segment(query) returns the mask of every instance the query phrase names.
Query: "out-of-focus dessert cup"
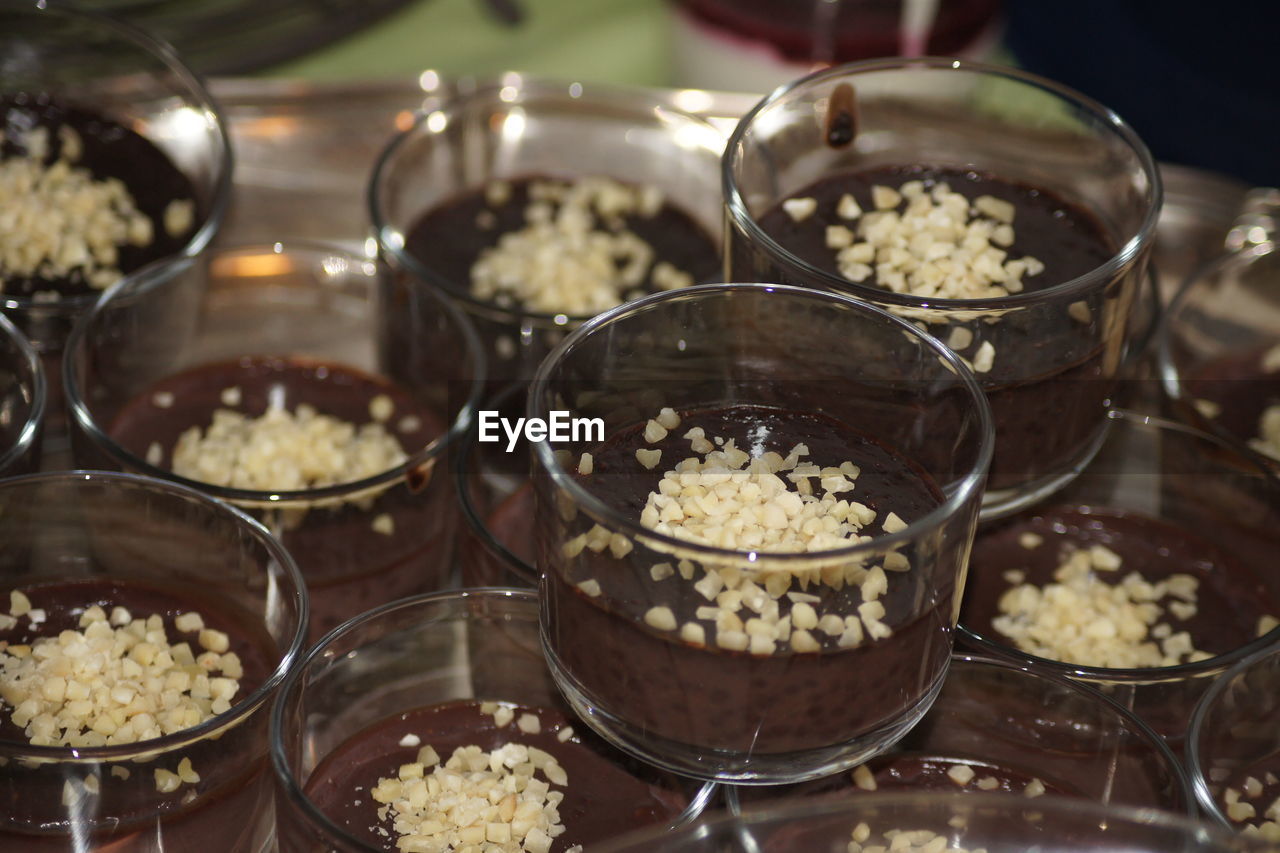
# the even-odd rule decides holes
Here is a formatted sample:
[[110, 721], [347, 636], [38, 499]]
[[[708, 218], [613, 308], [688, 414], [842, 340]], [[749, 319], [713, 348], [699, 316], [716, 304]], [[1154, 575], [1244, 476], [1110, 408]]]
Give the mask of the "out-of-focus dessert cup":
[[981, 527], [974, 545], [961, 617], [962, 643], [1043, 671], [1092, 684], [1133, 712], [1180, 749], [1195, 702], [1221, 673], [1248, 655], [1280, 640], [1280, 582], [1272, 569], [1280, 540], [1280, 483], [1266, 465], [1214, 436], [1152, 416], [1116, 410], [1104, 449], [1070, 486], [1050, 500], [1009, 519]]
[[112, 290], [75, 330], [65, 366], [76, 458], [81, 464], [119, 468], [177, 481], [242, 507], [261, 518], [295, 556], [312, 593], [311, 638], [371, 606], [450, 583], [457, 516], [447, 454], [465, 429], [479, 393], [484, 368], [469, 322], [444, 299], [425, 293], [399, 322], [414, 332], [411, 352], [392, 352], [374, 262], [332, 247], [278, 244], [216, 250], [199, 258], [155, 265]]
[[[60, 365], [64, 344], [77, 318], [87, 312], [109, 281], [163, 255], [194, 255], [210, 242], [225, 216], [230, 196], [232, 155], [224, 117], [203, 83], [169, 45], [126, 24], [92, 12], [34, 2], [14, 2], [0, 10], [0, 54], [8, 57], [0, 71], [0, 118], [5, 119], [5, 140], [0, 145], [0, 169], [12, 173], [22, 159], [63, 165], [56, 193], [53, 178], [37, 184], [41, 206], [34, 218], [42, 223], [58, 222], [58, 246], [24, 255], [18, 269], [0, 265], [0, 306], [44, 357], [51, 389], [49, 417], [51, 439], [61, 450], [65, 426]], [[111, 247], [104, 256], [96, 246], [99, 235], [89, 233], [84, 205], [96, 189], [77, 175], [87, 169], [95, 180], [118, 178], [132, 201], [126, 206], [120, 196], [97, 204], [114, 215], [136, 203], [150, 224], [131, 223], [132, 233], [105, 240]], [[49, 151], [44, 159], [31, 147], [30, 130], [43, 125], [50, 130], [36, 148]], [[67, 284], [65, 272], [78, 269], [95, 282]], [[26, 209], [17, 193], [9, 201], [16, 216]], [[25, 226], [9, 224], [11, 237], [26, 234]], [[63, 125], [75, 131], [74, 142], [64, 136]], [[24, 235], [19, 241], [31, 250], [34, 241]], [[113, 217], [99, 215], [95, 230]], [[74, 250], [77, 241], [86, 242], [85, 253]], [[25, 269], [38, 266], [33, 283]], [[37, 197], [37, 190], [29, 185], [25, 197]], [[171, 202], [178, 207], [165, 216]]]
[[[602, 87], [527, 81], [510, 74], [502, 84], [463, 94], [421, 117], [413, 127], [394, 138], [379, 158], [371, 178], [368, 198], [393, 323], [426, 289], [449, 296], [474, 320], [491, 363], [490, 378], [495, 381], [527, 380], [553, 345], [584, 319], [639, 292], [719, 278], [720, 204], [718, 166], [724, 136], [706, 121], [665, 104]], [[613, 295], [596, 293], [590, 282], [613, 279], [594, 269], [602, 263], [608, 273], [634, 263], [639, 277]], [[584, 204], [571, 211], [561, 198], [565, 186], [583, 188], [583, 178], [603, 185], [582, 193]], [[476, 261], [483, 253], [492, 257], [491, 272], [481, 286]], [[606, 244], [611, 261], [586, 247]], [[536, 217], [547, 226], [536, 234], [529, 226]], [[679, 275], [657, 274], [663, 263]], [[495, 252], [499, 233], [507, 249]], [[635, 247], [637, 234], [650, 249]], [[599, 306], [585, 311], [578, 303]]]
[[990, 447], [988, 408], [970, 373], [937, 341], [877, 308], [840, 296], [783, 285], [709, 285], [647, 298], [602, 315], [575, 332], [541, 367], [530, 394], [529, 419], [598, 419], [600, 430], [533, 444], [536, 554], [543, 585], [544, 640], [554, 676], [576, 710], [604, 736], [645, 760], [699, 777], [766, 785], [827, 774], [857, 763], [900, 737], [926, 711], [946, 672], [961, 581]]
[[1223, 253], [1193, 272], [1171, 301], [1158, 337], [1158, 369], [1164, 393], [1174, 417], [1268, 458], [1271, 465], [1280, 466], [1280, 295], [1280, 255], [1275, 253], [1276, 218], [1280, 215], [1280, 190], [1254, 190], [1246, 198], [1245, 209], [1228, 235]]
[[268, 709], [277, 689], [302, 649], [306, 628], [306, 593], [294, 561], [259, 523], [225, 504], [182, 486], [132, 475], [78, 471], [0, 480], [0, 534], [6, 544], [0, 557], [6, 615], [0, 618], [0, 786], [6, 805], [0, 817], [0, 848], [17, 851], [158, 851], [179, 849], [258, 853], [274, 836], [273, 790], [267, 759]]
[[816, 73], [770, 94], [742, 119], [727, 145], [723, 171], [727, 216], [726, 266], [729, 279], [779, 281], [854, 295], [921, 324], [972, 364], [993, 408], [998, 442], [982, 510], [984, 519], [1006, 514], [1062, 487], [1086, 462], [1102, 441], [1106, 410], [1123, 374], [1133, 326], [1130, 317], [1141, 287], [1161, 202], [1160, 173], [1145, 146], [1118, 116], [1076, 92], [1021, 71], [955, 60], [894, 60], [855, 63]]
[[[280, 793], [279, 836], [281, 853], [324, 850], [357, 853], [400, 850], [397, 826], [419, 828], [422, 844], [433, 834], [462, 832], [455, 818], [475, 808], [482, 841], [502, 823], [521, 849], [537, 850], [538, 834], [555, 838], [551, 850], [562, 851], [574, 844], [593, 844], [631, 828], [653, 825], [669, 827], [698, 814], [711, 792], [635, 763], [598, 741], [566, 710], [547, 671], [539, 646], [537, 596], [530, 590], [488, 588], [423, 596], [396, 602], [349, 621], [317, 644], [287, 681], [273, 716], [272, 753]], [[542, 749], [563, 772], [562, 777], [543, 763], [529, 774], [501, 762], [469, 768], [525, 778], [529, 787], [511, 781], [511, 799], [530, 804], [550, 785], [559, 833], [539, 821], [547, 805], [538, 801], [535, 832], [485, 797], [475, 804], [472, 786], [451, 760], [458, 749], [469, 747], [504, 756], [522, 754], [521, 748]], [[445, 797], [454, 803], [441, 805], [437, 823], [424, 829]], [[425, 779], [420, 803], [409, 788]], [[424, 748], [436, 755], [419, 763]]]
[[39, 462], [44, 418], [48, 397], [47, 383], [40, 357], [26, 338], [6, 316], [0, 314], [0, 478], [32, 472]]
[[1187, 740], [1187, 763], [1198, 804], [1209, 819], [1240, 833], [1274, 843], [1280, 840], [1280, 648], [1271, 648], [1240, 662], [1212, 685], [1196, 707]]

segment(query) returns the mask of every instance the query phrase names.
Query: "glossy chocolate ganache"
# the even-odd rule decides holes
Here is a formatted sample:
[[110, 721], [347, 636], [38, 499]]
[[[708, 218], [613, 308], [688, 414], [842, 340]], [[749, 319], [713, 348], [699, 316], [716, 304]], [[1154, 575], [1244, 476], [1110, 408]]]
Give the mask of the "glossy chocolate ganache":
[[1040, 308], [991, 314], [986, 320], [947, 308], [949, 299], [993, 299], [1048, 289], [1092, 272], [1116, 254], [1114, 242], [1093, 214], [1047, 191], [977, 171], [916, 165], [885, 167], [831, 176], [801, 189], [760, 216], [759, 225], [783, 250], [828, 274], [864, 286], [918, 297], [923, 309], [894, 308], [909, 319], [921, 320], [974, 368], [992, 406], [998, 440], [987, 487], [996, 490], [1036, 479], [1071, 462], [1097, 433], [1105, 403], [1113, 390], [1120, 349], [1097, 324], [1115, 322], [1101, 315], [1119, 308], [1108, 304], [1117, 293], [1092, 302], [1083, 298], [1070, 306], [1051, 302]]
[[[509, 849], [564, 851], [589, 849], [592, 844], [639, 827], [672, 821], [687, 803], [680, 791], [646, 781], [629, 769], [627, 760], [556, 710], [495, 702], [457, 701], [400, 713], [351, 736], [320, 762], [307, 781], [306, 794], [323, 814], [346, 832], [378, 849], [398, 852], [401, 839], [413, 833], [461, 844], [468, 827], [480, 826], [483, 841], [524, 844]], [[455, 807], [442, 799], [454, 791], [477, 800], [478, 817], [460, 822], [441, 815]], [[474, 791], [458, 778], [478, 771], [486, 777]], [[418, 797], [411, 788], [420, 777], [432, 792]], [[495, 786], [504, 790], [495, 803], [488, 791]], [[507, 777], [531, 779], [530, 788]], [[519, 769], [526, 761], [536, 766]]]
[[[61, 747], [66, 759], [34, 763], [13, 757], [0, 766], [0, 788], [7, 806], [0, 821], [0, 848], [27, 851], [66, 850], [74, 837], [77, 849], [111, 851], [152, 850], [157, 843], [177, 849], [206, 849], [209, 838], [219, 838], [218, 850], [247, 851], [263, 817], [261, 804], [271, 782], [266, 763], [266, 720], [262, 713], [191, 744], [148, 753], [146, 742], [204, 723], [232, 710], [267, 680], [276, 660], [275, 644], [258, 622], [237, 605], [216, 595], [154, 583], [92, 578], [27, 586], [5, 594], [9, 615], [0, 618], [0, 696], [0, 744], [5, 752], [20, 754], [26, 746]], [[133, 745], [138, 759], [123, 757], [109, 761], [73, 760], [85, 747]]]
[[[927, 586], [910, 568], [917, 555], [908, 546], [863, 564], [815, 563], [811, 569], [754, 573], [746, 556], [698, 565], [678, 548], [633, 559], [629, 540], [596, 527], [565, 541], [552, 541], [539, 529], [538, 553], [545, 584], [547, 642], [563, 671], [589, 701], [653, 736], [712, 750], [774, 754], [833, 746], [875, 730], [909, 710], [934, 687], [949, 654], [955, 575], [943, 571]], [[609, 437], [578, 465], [579, 483], [614, 510], [658, 531], [685, 512], [678, 537], [725, 543], [724, 530], [737, 529], [735, 519], [716, 531], [695, 524], [699, 517], [692, 492], [680, 492], [680, 477], [704, 483], [703, 503], [750, 504], [760, 523], [744, 524], [733, 550], [817, 550], [821, 551], [901, 528], [937, 507], [942, 499], [932, 480], [899, 453], [825, 415], [744, 405], [676, 413], [666, 409], [658, 419]], [[787, 513], [810, 516], [806, 533], [789, 532]], [[777, 490], [779, 504], [759, 505], [761, 490]], [[746, 484], [731, 496], [720, 484]]]
[[[164, 378], [133, 398], [109, 422], [107, 434], [124, 449], [151, 464], [197, 482], [255, 492], [308, 491], [371, 477], [396, 467], [445, 432], [438, 418], [405, 389], [392, 381], [342, 365], [294, 358], [252, 357], [201, 366]], [[353, 615], [390, 600], [432, 589], [443, 580], [453, 517], [433, 511], [424, 490], [448, 490], [447, 477], [436, 478], [431, 467], [386, 486], [306, 506], [273, 511], [250, 506], [280, 538], [301, 567], [311, 596], [311, 635], [313, 639]]]

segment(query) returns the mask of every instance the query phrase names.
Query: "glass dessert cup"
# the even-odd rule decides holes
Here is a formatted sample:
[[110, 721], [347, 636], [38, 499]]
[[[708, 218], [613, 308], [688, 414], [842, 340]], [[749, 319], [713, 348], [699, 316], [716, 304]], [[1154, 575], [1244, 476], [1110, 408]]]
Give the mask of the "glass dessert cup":
[[1162, 388], [1174, 417], [1267, 457], [1273, 466], [1280, 466], [1280, 365], [1280, 300], [1275, 296], [1280, 279], [1280, 256], [1269, 239], [1224, 254], [1193, 274], [1172, 300], [1159, 332], [1158, 367]]
[[[358, 853], [397, 849], [395, 836], [376, 833], [378, 802], [348, 790], [348, 784], [374, 788], [380, 777], [396, 777], [399, 764], [415, 761], [420, 748], [433, 747], [444, 764], [459, 745], [476, 745], [487, 752], [507, 743], [538, 747], [552, 754], [566, 772], [567, 782], [551, 783], [565, 797], [558, 806], [565, 831], [552, 848], [558, 852], [580, 842], [592, 850], [597, 842], [635, 827], [655, 825], [668, 829], [698, 815], [715, 786], [697, 787], [633, 762], [592, 736], [566, 710], [548, 673], [539, 647], [537, 594], [530, 590], [488, 588], [420, 596], [390, 604], [348, 621], [317, 644], [287, 680], [273, 716], [272, 755], [279, 793], [279, 840], [282, 853], [319, 850]], [[528, 713], [541, 720], [535, 733], [521, 719]], [[516, 719], [496, 720], [495, 708], [508, 708]]]
[[31, 344], [6, 316], [0, 314], [0, 478], [28, 473], [35, 469], [39, 459], [44, 417], [47, 401], [47, 385], [41, 360]]
[[[461, 444], [455, 474], [459, 505], [468, 529], [459, 545], [458, 560], [462, 586], [538, 586], [539, 575], [534, 563], [533, 492], [529, 474], [530, 458], [527, 445], [519, 444], [508, 453], [505, 438], [496, 442], [479, 441], [478, 425], [474, 423]], [[492, 404], [497, 411], [507, 411], [523, 402], [526, 388], [513, 384], [493, 397]]]
[[[850, 767], [894, 742], [927, 710], [947, 670], [958, 598], [990, 449], [989, 410], [971, 375], [948, 349], [898, 318], [846, 297], [783, 285], [706, 285], [646, 298], [593, 319], [569, 337], [541, 367], [530, 392], [529, 419], [600, 418], [600, 431], [533, 443], [537, 561], [542, 573], [544, 643], [554, 676], [575, 711], [603, 736], [641, 759], [695, 777], [756, 784], [800, 781]], [[738, 454], [717, 481], [741, 485], [739, 498], [725, 497], [726, 529], [742, 533], [741, 548], [690, 524], [670, 533], [657, 527], [643, 492], [666, 488], [691, 448], [715, 480], [715, 452]], [[811, 464], [844, 471], [857, 485], [833, 472], [804, 498], [777, 474], [744, 467], [748, 456], [798, 482]], [[775, 510], [805, 526], [805, 540], [751, 543], [763, 528], [795, 530]], [[835, 495], [855, 489], [843, 511]], [[767, 503], [756, 505], [764, 489], [776, 489]], [[672, 502], [694, 496], [674, 488]]]
[[[1131, 412], [1114, 411], [1106, 445], [1073, 484], [1048, 502], [1004, 521], [980, 527], [971, 556], [960, 628], [960, 644], [1092, 685], [1131, 710], [1180, 751], [1195, 703], [1215, 679], [1243, 658], [1280, 640], [1280, 581], [1271, 569], [1280, 543], [1280, 483], [1266, 466], [1219, 439], [1181, 424]], [[1117, 656], [1133, 645], [1109, 645], [1104, 622], [1121, 634], [1125, 615], [1097, 607], [1091, 596], [1097, 583], [1140, 611], [1154, 605], [1132, 642], [1153, 644], [1142, 656]], [[1088, 550], [1092, 563], [1087, 587], [1063, 571], [1072, 550]], [[1059, 638], [1100, 638], [1098, 644], [1048, 645], [1044, 632], [1052, 623]], [[1060, 597], [1073, 601], [1076, 615], [1057, 617], [1051, 606], [1037, 610], [1036, 601], [1053, 602]], [[1132, 572], [1139, 572], [1150, 585], [1166, 584], [1164, 591], [1145, 592], [1123, 581]], [[1093, 559], [1093, 547], [1101, 545], [1119, 558], [1109, 561]], [[1021, 644], [995, 622], [999, 619], [1025, 638]], [[1029, 599], [1014, 586], [1044, 587]], [[1098, 620], [1102, 635], [1077, 622]], [[1193, 577], [1190, 594], [1177, 575]]]
[[[21, 684], [12, 668], [19, 638], [41, 660], [39, 625], [27, 625], [35, 610], [0, 633], [6, 700], [0, 700], [0, 789], [6, 806], [0, 814], [0, 848], [35, 853], [46, 851], [115, 851], [131, 853], [189, 850], [259, 853], [274, 837], [273, 788], [267, 761], [268, 707], [286, 672], [301, 651], [306, 629], [306, 593], [294, 561], [262, 526], [238, 510], [182, 486], [125, 474], [80, 471], [26, 476], [0, 481], [0, 569], [5, 613], [14, 612], [11, 590], [20, 590], [45, 617], [46, 635], [59, 638], [57, 628], [76, 628], [76, 615], [95, 602], [109, 612], [124, 606], [139, 620], [159, 612], [170, 638], [195, 646], [196, 637], [169, 622], [178, 613], [198, 612], [207, 625], [222, 629], [243, 670], [231, 707], [186, 728], [135, 741], [82, 746], [31, 743], [32, 735], [18, 724], [10, 690]], [[127, 680], [113, 682], [146, 695], [145, 679]], [[128, 723], [143, 725], [131, 710]], [[68, 691], [80, 681], [67, 676]]]
[[114, 288], [74, 331], [65, 365], [75, 455], [80, 464], [134, 471], [179, 482], [240, 506], [263, 520], [297, 559], [311, 593], [311, 639], [376, 604], [441, 587], [450, 581], [457, 514], [447, 455], [468, 424], [484, 371], [472, 328], [459, 311], [433, 294], [422, 295], [400, 323], [414, 332], [412, 352], [391, 352], [374, 262], [324, 245], [274, 245], [228, 249], [152, 267]]
[[[795, 850], [884, 851], [987, 851], [991, 853], [1080, 853], [1101, 849], [1140, 853], [1246, 853], [1268, 849], [1204, 823], [1158, 810], [1112, 806], [1052, 796], [1029, 800], [1005, 795], [928, 792], [893, 792], [846, 798], [782, 802], [759, 805], [739, 813], [712, 813], [673, 833], [636, 832], [595, 848], [602, 853], [717, 851], [751, 853]], [[907, 832], [919, 833], [899, 842], [891, 848], [893, 836]]]
[[1196, 798], [1208, 819], [1234, 830], [1272, 842], [1280, 841], [1280, 808], [1274, 805], [1280, 793], [1276, 779], [1280, 769], [1280, 649], [1271, 648], [1242, 661], [1212, 685], [1197, 704], [1187, 739], [1187, 764]]
[[[438, 210], [462, 210], [468, 195], [486, 192], [497, 183], [519, 192], [522, 180], [544, 178], [570, 180], [603, 175], [633, 187], [653, 187], [681, 214], [677, 224], [646, 235], [659, 257], [677, 252], [667, 241], [694, 241], [678, 252], [701, 258], [695, 268], [683, 269], [695, 282], [720, 279], [718, 236], [722, 218], [717, 181], [724, 135], [704, 120], [657, 103], [646, 106], [603, 87], [533, 83], [510, 74], [504, 84], [465, 94], [422, 117], [413, 127], [393, 139], [379, 158], [370, 180], [369, 205], [394, 323], [403, 306], [412, 306], [423, 289], [448, 294], [476, 324], [490, 365], [491, 381], [528, 380], [541, 360], [566, 333], [592, 314], [563, 307], [510, 301], [505, 293], [481, 297], [473, 293], [472, 258], [479, 253], [483, 229], [468, 217], [438, 237], [416, 237], [425, 215]], [[489, 205], [476, 218], [500, 212], [507, 201]], [[489, 226], [494, 233], [516, 227], [505, 220]], [[666, 208], [653, 220], [662, 225]]]
[[[167, 247], [175, 254], [194, 255], [209, 243], [224, 218], [230, 194], [232, 157], [225, 119], [200, 78], [166, 44], [130, 26], [96, 14], [35, 2], [7, 4], [0, 14], [0, 54], [9, 57], [0, 73], [0, 114], [23, 92], [31, 106], [39, 95], [56, 103], [81, 108], [145, 139], [184, 179], [195, 203], [193, 224], [183, 231], [184, 241]], [[65, 426], [60, 364], [63, 347], [75, 321], [91, 307], [102, 291], [68, 293], [50, 301], [47, 293], [21, 292], [3, 286], [4, 271], [0, 269], [0, 305], [43, 356], [50, 385], [49, 412], [50, 437], [60, 444]], [[135, 193], [147, 185], [160, 186], [158, 170], [129, 161], [139, 148], [118, 140], [111, 144], [132, 147], [95, 158], [92, 138], [86, 138], [85, 162], [95, 169], [107, 167]], [[121, 265], [146, 261], [131, 256], [131, 247], [120, 249]], [[163, 234], [162, 223], [155, 222], [154, 232]], [[0, 152], [1, 160], [14, 150]], [[9, 143], [18, 143], [10, 132]]]
[[890, 749], [855, 771], [790, 787], [732, 789], [734, 805], [784, 797], [912, 791], [1003, 792], [1032, 799], [1044, 794], [1085, 799], [1107, 804], [1154, 808], [1193, 815], [1192, 792], [1181, 764], [1159, 736], [1124, 707], [1090, 687], [1057, 675], [989, 656], [956, 653], [938, 697], [919, 723]]
[[[994, 411], [997, 446], [983, 504], [983, 520], [1007, 514], [1057, 489], [1081, 469], [1102, 441], [1107, 406], [1125, 367], [1133, 307], [1138, 298], [1161, 202], [1160, 176], [1146, 147], [1115, 114], [1064, 87], [1016, 70], [953, 60], [894, 60], [860, 62], [815, 73], [766, 97], [740, 121], [727, 146], [723, 164], [727, 277], [732, 280], [770, 280], [850, 294], [924, 325], [973, 364]], [[873, 194], [872, 185], [905, 190], [922, 180], [924, 201], [932, 199], [947, 222], [988, 229], [962, 266], [943, 271], [932, 250], [952, 252], [944, 239], [927, 249], [912, 242], [888, 247], [905, 224], [884, 228], [883, 211], [914, 202], [913, 194]], [[969, 199], [958, 212], [945, 208], [938, 183]], [[949, 288], [961, 274], [992, 286]], [[1045, 267], [1012, 269], [1030, 256]], [[852, 206], [834, 200], [845, 191], [856, 197]], [[997, 199], [991, 206], [976, 205], [984, 193]], [[954, 253], [940, 256], [949, 265], [956, 263]]]

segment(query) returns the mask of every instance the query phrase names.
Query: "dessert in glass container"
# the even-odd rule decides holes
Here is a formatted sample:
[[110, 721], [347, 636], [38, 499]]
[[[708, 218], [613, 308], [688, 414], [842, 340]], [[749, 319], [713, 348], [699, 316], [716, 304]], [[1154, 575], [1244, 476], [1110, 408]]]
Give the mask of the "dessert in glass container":
[[729, 278], [774, 280], [854, 295], [920, 324], [955, 350], [974, 369], [992, 405], [998, 442], [984, 501], [983, 519], [1004, 515], [1060, 487], [1086, 462], [1102, 441], [1108, 403], [1118, 388], [1133, 331], [1131, 320], [1152, 242], [1161, 199], [1160, 178], [1147, 148], [1117, 116], [1073, 91], [1022, 72], [955, 60], [920, 59], [860, 62], [815, 73], [767, 97], [741, 120], [727, 145], [723, 174], [728, 224], [726, 262]]
[[494, 380], [528, 379], [552, 345], [584, 319], [642, 294], [720, 279], [718, 166], [724, 136], [706, 121], [662, 104], [641, 102], [633, 95], [602, 88], [527, 82], [511, 74], [500, 85], [461, 95], [427, 114], [388, 145], [375, 166], [368, 196], [385, 277], [393, 336], [399, 312], [425, 288], [449, 296], [476, 322]]
[[637, 763], [604, 744], [565, 709], [549, 676], [539, 648], [537, 596], [532, 591], [494, 588], [428, 595], [395, 602], [350, 621], [315, 646], [286, 683], [273, 719], [272, 752], [280, 794], [279, 835], [281, 853], [324, 850], [348, 853], [466, 848], [563, 853], [582, 850], [630, 829], [653, 825], [670, 827], [698, 814], [711, 792]]
[[6, 316], [0, 314], [0, 478], [32, 472], [38, 464], [48, 392], [42, 363], [31, 344]]
[[1275, 214], [1280, 210], [1280, 191], [1261, 189], [1250, 192], [1223, 253], [1194, 272], [1177, 293], [1163, 319], [1159, 337], [1159, 369], [1162, 386], [1173, 413], [1182, 420], [1245, 447], [1280, 468], [1280, 299], [1275, 295], [1280, 277], [1280, 257], [1274, 253]]
[[899, 738], [927, 710], [947, 669], [959, 591], [990, 446], [988, 409], [970, 374], [944, 346], [882, 310], [842, 297], [784, 285], [711, 285], [650, 297], [601, 316], [570, 337], [541, 367], [530, 394], [530, 421], [572, 417], [574, 430], [533, 444], [536, 554], [542, 576], [544, 639], [552, 671], [574, 709], [604, 736], [645, 760], [691, 776], [749, 783], [793, 782], [850, 767]]
[[147, 853], [178, 849], [258, 853], [274, 835], [272, 784], [267, 760], [268, 708], [281, 681], [301, 650], [306, 630], [306, 593], [294, 561], [263, 527], [239, 511], [185, 487], [133, 475], [98, 472], [72, 472], [19, 477], [0, 482], [0, 532], [6, 544], [0, 563], [4, 579], [0, 621], [0, 784], [7, 805], [0, 817], [0, 848], [27, 851], [113, 851]]
[[984, 793], [1002, 792], [1032, 800], [1044, 795], [1082, 798], [1106, 804], [1157, 808], [1189, 815], [1193, 810], [1193, 796], [1181, 763], [1157, 734], [1125, 708], [1092, 688], [1057, 675], [992, 657], [956, 653], [938, 697], [920, 722], [893, 748], [846, 773], [793, 786], [736, 789], [738, 804], [785, 797], [913, 791]]
[[1214, 683], [1197, 704], [1187, 739], [1187, 761], [1197, 801], [1210, 820], [1267, 843], [1280, 841], [1280, 703], [1280, 651], [1273, 648], [1256, 654], [1238, 664]]
[[204, 85], [168, 45], [128, 25], [88, 12], [33, 3], [8, 5], [0, 13], [0, 53], [10, 58], [0, 70], [0, 184], [5, 190], [7, 219], [0, 235], [0, 306], [44, 357], [51, 388], [49, 421], [52, 436], [61, 441], [65, 424], [59, 365], [64, 344], [73, 324], [108, 287], [153, 260], [198, 252], [213, 238], [224, 216], [230, 190], [231, 150], [223, 116]]
[[1190, 818], [1148, 809], [1138, 809], [1046, 796], [1030, 800], [991, 793], [892, 792], [836, 799], [788, 801], [760, 805], [737, 812], [712, 813], [675, 832], [638, 831], [595, 848], [603, 853], [638, 853], [643, 850], [682, 853], [710, 849], [746, 853], [803, 850], [836, 850], [851, 853], [884, 853], [891, 850], [906, 853], [1028, 853], [1079, 853], [1090, 850], [1122, 850], [1135, 853], [1193, 850], [1208, 853], [1246, 853], [1268, 849]]
[[425, 294], [402, 323], [414, 329], [413, 352], [393, 357], [387, 342], [374, 262], [331, 247], [278, 244], [210, 252], [201, 258], [156, 266], [116, 289], [76, 329], [66, 364], [75, 457], [81, 465], [123, 468], [184, 483], [247, 509], [265, 522], [297, 559], [312, 595], [311, 637], [315, 639], [344, 620], [379, 603], [444, 586], [451, 573], [456, 514], [445, 454], [467, 425], [482, 371], [468, 321], [444, 301]]
[[1116, 411], [1105, 448], [1070, 487], [1043, 504], [980, 529], [971, 556], [961, 620], [962, 639], [989, 653], [1028, 662], [1043, 670], [1092, 684], [1129, 708], [1176, 747], [1181, 746], [1195, 701], [1223, 671], [1244, 657], [1280, 640], [1280, 585], [1271, 569], [1280, 541], [1280, 483], [1264, 463], [1242, 455], [1221, 439], [1160, 418]]

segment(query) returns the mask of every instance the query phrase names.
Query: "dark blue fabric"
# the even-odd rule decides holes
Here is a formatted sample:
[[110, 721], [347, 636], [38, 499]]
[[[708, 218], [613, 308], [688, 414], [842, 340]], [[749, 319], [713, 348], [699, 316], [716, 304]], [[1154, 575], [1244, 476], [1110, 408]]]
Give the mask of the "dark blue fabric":
[[1280, 185], [1280, 2], [1269, 0], [1007, 0], [1007, 44], [1022, 67], [1071, 86], [1111, 107], [1133, 126], [1158, 159], [1216, 170], [1259, 185]]

